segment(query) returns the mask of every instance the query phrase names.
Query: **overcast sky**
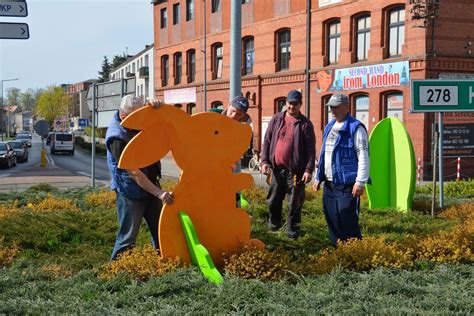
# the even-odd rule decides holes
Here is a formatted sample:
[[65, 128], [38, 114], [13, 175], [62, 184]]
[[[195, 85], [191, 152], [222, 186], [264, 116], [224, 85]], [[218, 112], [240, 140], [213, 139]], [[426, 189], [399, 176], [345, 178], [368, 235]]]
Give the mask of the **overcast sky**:
[[19, 81], [4, 82], [4, 92], [10, 87], [16, 87], [22, 90], [29, 88], [44, 88], [51, 84], [74, 83], [97, 78], [105, 54], [111, 60], [114, 55], [121, 54], [128, 50], [128, 55], [134, 55], [153, 42], [153, 7], [150, 0], [27, 0], [28, 10], [28, 17], [24, 18], [19, 17], [13, 18], [0, 17], [0, 22], [10, 22], [29, 23], [30, 38], [26, 40], [10, 40], [0, 39], [0, 79], [19, 78]]

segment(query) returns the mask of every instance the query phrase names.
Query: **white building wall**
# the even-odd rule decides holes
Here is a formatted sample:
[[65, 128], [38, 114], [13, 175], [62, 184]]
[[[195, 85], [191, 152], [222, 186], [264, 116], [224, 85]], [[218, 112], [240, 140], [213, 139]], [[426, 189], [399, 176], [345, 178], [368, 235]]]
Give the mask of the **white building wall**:
[[[136, 82], [135, 92], [135, 96], [140, 97], [148, 98], [149, 97], [154, 98], [154, 47], [155, 46], [151, 45], [145, 52], [141, 52], [110, 74], [110, 79], [113, 80], [130, 77], [129, 74], [135, 74]], [[141, 77], [139, 72], [140, 68], [148, 65], [148, 77], [146, 78]]]

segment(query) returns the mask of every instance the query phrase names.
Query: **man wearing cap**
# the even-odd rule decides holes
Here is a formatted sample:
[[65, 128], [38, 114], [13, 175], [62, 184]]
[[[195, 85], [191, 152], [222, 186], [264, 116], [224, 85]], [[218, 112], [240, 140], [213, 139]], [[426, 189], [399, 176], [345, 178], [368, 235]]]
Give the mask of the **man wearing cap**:
[[[221, 113], [230, 118], [243, 123], [249, 124], [253, 131], [253, 125], [252, 121], [250, 117], [247, 113], [249, 106], [248, 99], [242, 96], [237, 96], [232, 99], [229, 104], [228, 108]], [[234, 173], [241, 173], [241, 162], [240, 160], [235, 164]], [[236, 203], [237, 207], [240, 207], [241, 198], [240, 193], [236, 193]], [[249, 147], [253, 149], [253, 135], [250, 140]]]
[[275, 115], [270, 121], [265, 135], [262, 152], [262, 169], [264, 173], [272, 172], [272, 178], [267, 198], [267, 202], [269, 206], [269, 217], [268, 226], [273, 231], [279, 230], [282, 225], [282, 202], [288, 193], [288, 203], [287, 234], [290, 239], [297, 239], [300, 233], [301, 211], [305, 198], [305, 184], [311, 181], [311, 177], [315, 166], [315, 137], [313, 125], [308, 118], [301, 114], [300, 109], [302, 105], [302, 93], [297, 90], [292, 90], [287, 94], [286, 110]]
[[317, 191], [324, 181], [323, 208], [329, 231], [329, 236], [332, 244], [336, 246], [339, 239], [343, 241], [352, 238], [362, 238], [358, 221], [359, 215], [360, 196], [364, 193], [366, 183], [370, 183], [369, 174], [369, 159], [367, 129], [359, 120], [352, 117], [349, 113], [349, 100], [346, 94], [334, 94], [327, 103], [334, 117], [325, 128], [318, 166], [316, 173], [313, 189]]
[[247, 113], [249, 107], [249, 103], [247, 99], [245, 97], [241, 96], [237, 96], [231, 100], [228, 108], [221, 113], [226, 116], [235, 120], [249, 124], [253, 123], [250, 117]]

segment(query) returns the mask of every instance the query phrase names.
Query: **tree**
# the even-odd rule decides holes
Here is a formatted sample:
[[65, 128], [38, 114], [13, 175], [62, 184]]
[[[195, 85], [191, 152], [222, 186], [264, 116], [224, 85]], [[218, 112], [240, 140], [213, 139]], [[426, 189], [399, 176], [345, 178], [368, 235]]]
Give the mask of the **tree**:
[[35, 112], [38, 116], [42, 117], [52, 125], [58, 118], [65, 115], [71, 99], [70, 95], [62, 88], [57, 86], [50, 86], [39, 96], [36, 107]]
[[123, 54], [124, 55], [115, 55], [112, 60], [111, 70], [116, 68], [126, 61], [128, 59], [127, 55]]
[[21, 93], [20, 96], [20, 104], [23, 110], [26, 111], [32, 111], [34, 108], [36, 104], [36, 101], [34, 91], [31, 89], [27, 89], [26, 91]]
[[100, 76], [99, 77], [99, 82], [105, 82], [109, 81], [110, 73], [110, 72], [112, 68], [107, 57], [108, 56], [104, 56], [104, 59], [102, 63], [102, 67], [101, 71], [98, 72]]
[[20, 89], [12, 87], [7, 89], [7, 93], [6, 104], [9, 106], [16, 106], [20, 105], [20, 97], [21, 93]]

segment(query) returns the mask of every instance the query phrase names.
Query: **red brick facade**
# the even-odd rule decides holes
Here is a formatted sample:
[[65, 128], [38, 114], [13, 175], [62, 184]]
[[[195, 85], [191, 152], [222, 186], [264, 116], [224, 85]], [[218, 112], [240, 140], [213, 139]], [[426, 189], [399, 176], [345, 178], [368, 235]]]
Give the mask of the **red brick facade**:
[[[474, 2], [470, 0], [441, 1], [434, 28], [430, 25], [423, 27], [423, 20], [414, 20], [411, 1], [393, 0], [373, 1], [365, 0], [325, 1], [311, 0], [310, 87], [310, 118], [315, 126], [318, 152], [320, 147], [322, 130], [327, 121], [324, 100], [337, 91], [324, 92], [317, 75], [325, 71], [333, 76], [354, 67], [400, 65], [408, 65], [407, 75], [411, 79], [438, 79], [440, 74], [469, 74], [474, 77]], [[254, 57], [253, 74], [242, 76], [242, 94], [249, 97], [251, 105], [249, 112], [254, 122], [256, 143], [260, 144], [265, 122], [277, 111], [276, 100], [285, 97], [290, 89], [301, 89], [305, 96], [306, 38], [306, 0], [252, 0], [242, 5], [242, 38], [254, 36]], [[204, 111], [203, 98], [203, 0], [194, 0], [194, 18], [186, 22], [186, 0], [155, 1], [154, 11], [155, 47], [155, 95], [162, 99], [165, 90], [196, 87], [196, 111]], [[376, 123], [387, 115], [387, 95], [395, 93], [403, 95], [403, 120], [413, 141], [416, 157], [421, 158], [427, 175], [431, 161], [431, 141], [433, 114], [417, 114], [409, 113], [411, 105], [410, 84], [339, 91], [348, 94], [351, 99], [351, 110], [355, 116], [355, 99], [360, 95], [368, 96], [368, 127], [370, 132]], [[227, 104], [229, 97], [230, 45], [230, 0], [221, 0], [220, 11], [211, 14], [211, 1], [207, 1], [207, 109], [217, 102]], [[389, 57], [389, 25], [391, 10], [398, 7], [404, 7], [404, 43], [401, 47], [401, 54], [395, 57]], [[370, 46], [366, 60], [357, 61], [357, 20], [365, 14], [370, 15]], [[288, 69], [278, 71], [278, 31], [286, 29], [291, 31], [291, 55]], [[329, 23], [340, 20], [340, 50], [338, 63], [329, 63]], [[211, 48], [214, 43], [223, 43], [222, 78], [213, 80], [214, 64], [214, 55]], [[174, 85], [174, 55], [177, 51], [182, 53], [182, 84]], [[195, 81], [188, 84], [188, 64], [186, 51], [194, 49], [196, 53], [195, 70]], [[162, 86], [163, 69], [161, 59], [165, 55], [169, 55], [169, 78], [167, 86]], [[474, 159], [466, 157], [463, 175], [474, 177]], [[173, 5], [180, 4], [180, 22], [173, 25]], [[162, 29], [160, 14], [163, 8], [167, 9], [167, 25]], [[451, 176], [456, 168], [448, 164], [453, 158], [447, 158], [445, 175]], [[467, 118], [467, 122], [474, 123], [474, 115]], [[324, 2], [334, 3], [319, 7]], [[451, 122], [448, 116], [444, 123]]]

